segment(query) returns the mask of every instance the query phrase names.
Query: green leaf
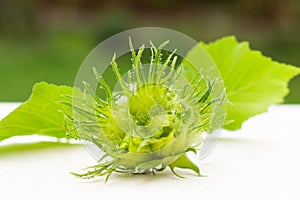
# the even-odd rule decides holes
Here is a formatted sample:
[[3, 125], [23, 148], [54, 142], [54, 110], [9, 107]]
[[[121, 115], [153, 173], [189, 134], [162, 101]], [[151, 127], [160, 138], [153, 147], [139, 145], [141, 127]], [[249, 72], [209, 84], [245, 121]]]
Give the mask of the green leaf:
[[[226, 104], [227, 120], [233, 120], [233, 123], [225, 125], [224, 129], [235, 130], [241, 128], [242, 123], [250, 117], [266, 111], [271, 104], [275, 104], [283, 102], [284, 96], [288, 95], [288, 81], [293, 77], [300, 73], [300, 69], [289, 65], [272, 61], [272, 59], [264, 56], [258, 51], [250, 50], [248, 42], [238, 42], [235, 37], [231, 36], [222, 38], [210, 44], [199, 43], [209, 54], [218, 68], [223, 79], [226, 90], [226, 96], [230, 103]], [[201, 60], [197, 56], [197, 52], [201, 53], [199, 47], [196, 47], [189, 52], [186, 58], [191, 59], [195, 62], [201, 64]]]
[[72, 95], [73, 88], [65, 86], [58, 86], [42, 82], [38, 83], [34, 86], [32, 94], [28, 101], [23, 104], [11, 113], [0, 122], [0, 141], [13, 136], [29, 135], [33, 134], [37, 134], [62, 138], [66, 136], [63, 122], [64, 118], [64, 114], [58, 110], [62, 110], [62, 104], [59, 103], [59, 101], [66, 101], [62, 94]]
[[190, 160], [186, 154], [183, 154], [182, 156], [178, 158], [175, 162], [171, 163], [169, 166], [172, 172], [176, 175], [180, 177], [183, 177], [179, 175], [175, 172], [174, 168], [175, 169], [176, 168], [189, 169], [197, 173], [197, 175], [201, 176], [200, 171], [197, 165], [196, 165]]

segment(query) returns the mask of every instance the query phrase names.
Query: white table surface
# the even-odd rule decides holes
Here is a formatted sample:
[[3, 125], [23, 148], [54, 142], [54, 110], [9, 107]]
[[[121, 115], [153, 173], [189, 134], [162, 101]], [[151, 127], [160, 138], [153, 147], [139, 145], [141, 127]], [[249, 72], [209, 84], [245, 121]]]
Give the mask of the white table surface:
[[[63, 147], [63, 145], [54, 144], [47, 148], [39, 148], [37, 144], [27, 144], [30, 142], [48, 139], [35, 136], [22, 138], [18, 137], [12, 138], [0, 143], [0, 200], [29, 199], [27, 200], [82, 199], [123, 199], [138, 200], [150, 199], [228, 199], [300, 199], [300, 105], [282, 105], [270, 107], [268, 113], [259, 115], [247, 121], [241, 130], [234, 132], [223, 132], [222, 136], [213, 152], [205, 159], [201, 161], [200, 167], [202, 172], [207, 177], [198, 177], [186, 172], [181, 172], [187, 177], [183, 179], [175, 177], [168, 171], [155, 175], [113, 175], [107, 184], [102, 177], [91, 180], [82, 180], [73, 177], [69, 172], [73, 170], [77, 172], [84, 167], [95, 164], [95, 160], [88, 154], [82, 146], [73, 146]], [[10, 103], [0, 103], [0, 119], [4, 117], [19, 104]], [[35, 149], [28, 150], [28, 145], [35, 145]]]

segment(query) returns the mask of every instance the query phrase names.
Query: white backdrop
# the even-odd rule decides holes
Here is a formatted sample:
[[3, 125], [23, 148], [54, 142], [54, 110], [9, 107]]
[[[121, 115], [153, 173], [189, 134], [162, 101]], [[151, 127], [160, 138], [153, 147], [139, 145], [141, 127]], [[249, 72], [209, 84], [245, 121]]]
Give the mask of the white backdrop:
[[[178, 178], [168, 171], [155, 175], [113, 175], [105, 185], [103, 178], [88, 180], [81, 180], [73, 177], [69, 172], [74, 171], [78, 172], [85, 167], [96, 163], [82, 146], [67, 146], [56, 144], [42, 148], [36, 145], [28, 150], [28, 145], [15, 144], [43, 140], [49, 138], [41, 138], [37, 136], [21, 138], [15, 137], [0, 143], [0, 200], [26, 199], [31, 200], [76, 199], [128, 199], [132, 200], [139, 199], [181, 199], [186, 198], [207, 200], [215, 199], [300, 199], [299, 187], [300, 177], [300, 105], [281, 105], [271, 107], [267, 113], [255, 117], [246, 122], [241, 130], [234, 132], [223, 132], [222, 136], [212, 154], [200, 162], [200, 170], [205, 177], [195, 177], [191, 171], [177, 171], [187, 177], [183, 179]], [[10, 103], [0, 103], [0, 119], [4, 117], [19, 104]]]

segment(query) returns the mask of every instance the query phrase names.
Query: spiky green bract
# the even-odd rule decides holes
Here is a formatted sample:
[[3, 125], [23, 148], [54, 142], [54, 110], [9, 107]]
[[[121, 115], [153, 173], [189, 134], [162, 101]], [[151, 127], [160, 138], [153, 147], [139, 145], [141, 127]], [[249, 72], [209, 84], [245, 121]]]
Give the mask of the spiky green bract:
[[70, 121], [67, 124], [69, 136], [92, 142], [99, 147], [99, 151], [103, 151], [103, 157], [99, 160], [99, 164], [88, 168], [88, 172], [81, 174], [72, 173], [83, 178], [89, 178], [106, 175], [108, 179], [112, 172], [129, 173], [152, 173], [163, 170], [169, 166], [174, 173], [174, 168], [188, 168], [200, 175], [199, 168], [186, 156], [186, 152], [193, 150], [203, 142], [202, 132], [211, 132], [211, 118], [212, 114], [210, 97], [211, 87], [199, 74], [197, 79], [188, 81], [181, 75], [183, 65], [177, 66], [175, 51], [163, 59], [162, 48], [169, 42], [165, 42], [157, 48], [152, 43], [150, 64], [144, 67], [140, 60], [145, 46], [141, 46], [137, 52], [133, 48], [131, 41], [130, 42], [132, 57], [132, 70], [124, 75], [120, 74], [115, 54], [112, 59], [111, 66], [118, 82], [113, 91], [99, 74], [94, 70], [100, 88], [105, 91], [107, 95], [105, 99], [98, 97], [85, 82], [85, 94], [80, 97], [73, 98], [73, 104], [74, 118], [66, 117]]
[[[167, 166], [173, 170], [177, 167], [191, 169], [197, 173], [199, 169], [186, 156], [186, 152], [193, 150], [202, 142], [200, 133], [213, 131], [210, 123], [212, 114], [211, 103], [211, 88], [212, 82], [203, 81], [200, 74], [187, 70], [189, 65], [178, 66], [175, 51], [171, 53], [164, 59], [161, 48], [168, 43], [164, 42], [158, 49], [153, 45], [151, 50], [153, 53], [149, 67], [143, 67], [140, 58], [145, 50], [143, 46], [138, 52], [132, 50], [132, 76], [125, 78], [118, 71], [116, 56], [112, 62], [112, 67], [118, 80], [119, 88], [118, 92], [127, 97], [126, 103], [115, 103], [116, 95], [102, 77], [95, 72], [99, 87], [106, 93], [107, 99], [102, 99], [89, 90], [89, 83], [84, 83], [86, 89], [84, 93], [75, 89], [72, 95], [73, 88], [43, 83], [36, 84], [29, 100], [10, 114], [0, 122], [0, 141], [13, 136], [20, 135], [40, 134], [60, 138], [65, 136], [63, 121], [63, 114], [57, 111], [62, 109], [65, 113], [65, 127], [69, 137], [86, 140], [96, 144], [103, 153], [103, 159], [99, 160], [99, 164], [89, 168], [87, 173], [77, 175], [86, 178], [103, 175], [109, 176], [112, 172], [135, 173], [147, 173], [164, 170]], [[244, 120], [251, 116], [265, 111], [270, 104], [281, 102], [284, 95], [288, 92], [287, 85], [290, 78], [300, 73], [300, 69], [292, 66], [275, 62], [268, 58], [262, 56], [260, 52], [250, 50], [246, 42], [238, 43], [234, 37], [226, 37], [206, 45], [202, 43], [200, 45], [206, 49], [218, 67], [227, 89], [227, 97], [232, 104], [227, 104], [227, 117], [235, 122], [225, 128], [232, 130], [239, 128]], [[193, 60], [196, 65], [202, 67], [204, 61], [198, 52], [199, 48], [195, 48], [183, 60]], [[181, 80], [182, 73], [192, 85], [184, 88], [182, 84], [172, 87], [173, 80]], [[201, 120], [196, 120], [198, 116], [202, 116]], [[192, 105], [188, 110], [186, 105]], [[176, 88], [183, 88], [177, 92]], [[130, 111], [125, 113], [121, 110]], [[187, 126], [182, 126], [187, 122]], [[142, 126], [147, 126], [145, 130]]]

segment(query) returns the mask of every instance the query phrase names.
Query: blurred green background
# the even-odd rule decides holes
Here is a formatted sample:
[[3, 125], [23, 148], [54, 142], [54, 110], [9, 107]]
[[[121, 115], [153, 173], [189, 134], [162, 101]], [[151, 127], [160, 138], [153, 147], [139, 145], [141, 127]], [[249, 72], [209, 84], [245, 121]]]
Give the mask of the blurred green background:
[[[157, 26], [174, 29], [190, 36], [196, 40], [208, 42], [227, 35], [234, 35], [240, 40], [250, 41], [251, 48], [261, 50], [265, 55], [270, 56], [275, 60], [300, 66], [300, 0], [294, 0], [183, 0], [146, 0], [142, 1], [136, 0], [109, 0], [103, 1], [91, 0], [14, 0], [8, 1], [0, 0], [0, 101], [24, 101], [29, 97], [33, 84], [39, 81], [45, 81], [58, 84], [72, 85], [77, 71], [84, 58], [95, 46], [108, 37], [126, 29], [147, 26]], [[291, 92], [286, 98], [286, 103], [300, 103], [300, 77], [296, 77], [290, 83]]]

